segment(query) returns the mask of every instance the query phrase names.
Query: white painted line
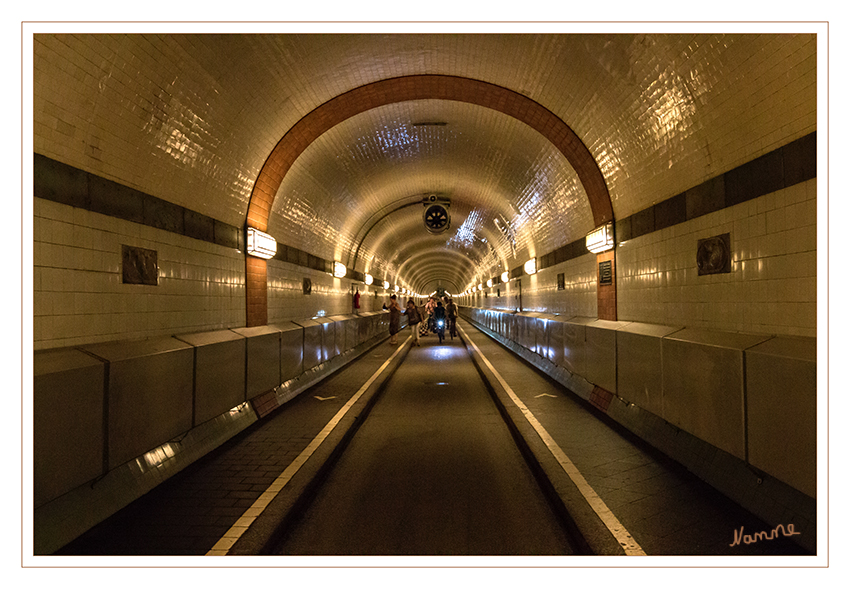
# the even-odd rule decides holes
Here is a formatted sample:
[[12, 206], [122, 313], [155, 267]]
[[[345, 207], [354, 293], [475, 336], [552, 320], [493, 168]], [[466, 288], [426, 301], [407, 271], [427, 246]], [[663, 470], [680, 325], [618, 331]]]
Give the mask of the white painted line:
[[589, 484], [574, 464], [547, 431], [526, 406], [518, 397], [473, 341], [465, 333], [460, 326], [457, 327], [504, 389], [509, 396], [541, 438], [560, 465], [574, 483], [590, 506], [599, 517], [624, 550], [626, 555], [638, 555], [645, 556], [646, 554], [624, 526], [620, 522]]
[[547, 397], [558, 398], [556, 397], [558, 396], [546, 393], [545, 393], [538, 395], [534, 398]]
[[336, 398], [336, 396], [324, 397], [318, 396], [314, 396], [314, 398], [320, 401], [324, 401], [334, 399]]
[[225, 556], [236, 542], [254, 522], [334, 429], [345, 415], [388, 366], [413, 336], [409, 336], [398, 348], [337, 413], [299, 455], [274, 481], [253, 504], [206, 554], [208, 556]]

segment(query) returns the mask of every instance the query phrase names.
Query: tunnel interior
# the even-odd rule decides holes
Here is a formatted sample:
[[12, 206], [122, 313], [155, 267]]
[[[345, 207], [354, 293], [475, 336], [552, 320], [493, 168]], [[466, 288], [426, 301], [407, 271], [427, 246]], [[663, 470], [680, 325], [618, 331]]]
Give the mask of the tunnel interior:
[[[805, 32], [731, 33], [716, 29], [680, 33], [290, 34], [47, 32], [32, 33], [33, 158], [32, 167], [35, 503], [48, 528], [63, 520], [61, 501], [126, 464], [167, 463], [174, 438], [220, 420], [239, 430], [243, 406], [261, 418], [356, 349], [360, 353], [385, 334], [388, 297], [423, 302], [433, 293], [454, 298], [465, 316], [608, 412], [612, 400], [645, 411], [813, 501], [817, 494], [817, 337], [819, 170], [824, 142], [818, 134], [818, 59], [823, 37], [816, 26]], [[274, 240], [273, 253], [262, 258], [248, 252], [258, 231]], [[69, 462], [63, 449], [71, 440], [87, 450]], [[607, 234], [602, 252], [587, 249], [599, 230]], [[232, 357], [242, 365], [238, 374], [220, 373]], [[68, 382], [74, 395], [56, 394]]]

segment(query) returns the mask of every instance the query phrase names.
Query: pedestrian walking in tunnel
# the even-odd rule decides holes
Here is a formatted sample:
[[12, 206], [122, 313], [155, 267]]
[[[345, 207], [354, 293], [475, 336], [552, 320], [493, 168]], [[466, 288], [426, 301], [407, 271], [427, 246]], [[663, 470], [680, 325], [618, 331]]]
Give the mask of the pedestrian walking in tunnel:
[[429, 298], [425, 306], [425, 308], [427, 315], [427, 329], [425, 335], [434, 330], [434, 310], [436, 306], [436, 301], [433, 296]]
[[407, 315], [408, 324], [411, 328], [415, 346], [420, 346], [420, 338], [419, 325], [422, 320], [422, 318], [418, 308], [416, 307], [415, 302], [411, 297], [407, 303], [405, 314]]
[[456, 330], [456, 323], [458, 315], [458, 310], [456, 305], [451, 298], [447, 297], [446, 312], [447, 319], [450, 336], [453, 339], [457, 335]]
[[400, 325], [401, 309], [396, 299], [396, 295], [392, 295], [388, 308], [390, 315], [390, 323], [389, 328], [390, 338], [389, 345], [397, 345], [398, 341], [397, 335], [400, 330]]

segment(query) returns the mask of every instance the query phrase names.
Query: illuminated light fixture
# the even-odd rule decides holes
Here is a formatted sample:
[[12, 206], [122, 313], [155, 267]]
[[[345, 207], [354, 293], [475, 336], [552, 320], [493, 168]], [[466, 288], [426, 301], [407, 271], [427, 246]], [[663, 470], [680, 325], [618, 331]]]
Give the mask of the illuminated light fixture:
[[259, 258], [268, 259], [274, 257], [276, 250], [276, 241], [273, 237], [254, 228], [250, 227], [247, 230], [246, 249], [248, 254]]
[[386, 290], [388, 290], [390, 285], [388, 281], [384, 281], [383, 284], [383, 288]]
[[394, 285], [394, 291], [397, 292], [399, 291], [399, 289], [398, 285]]
[[372, 276], [368, 273], [364, 275], [364, 281], [366, 285], [372, 285], [374, 280]]
[[524, 265], [524, 270], [527, 274], [531, 275], [537, 273], [537, 263], [536, 258], [530, 258]]
[[492, 279], [488, 279], [486, 285], [487, 283], [487, 287], [490, 288], [493, 286], [493, 281]]
[[506, 271], [502, 273], [500, 278], [502, 283], [507, 283], [509, 279], [509, 275], [508, 271]]
[[479, 284], [477, 290], [479, 291], [483, 290], [483, 284]]
[[613, 224], [608, 223], [593, 230], [586, 235], [586, 246], [589, 251], [593, 253], [598, 253], [613, 249], [614, 245]]
[[345, 277], [347, 270], [346, 266], [340, 262], [334, 262], [333, 276], [337, 278], [341, 278]]

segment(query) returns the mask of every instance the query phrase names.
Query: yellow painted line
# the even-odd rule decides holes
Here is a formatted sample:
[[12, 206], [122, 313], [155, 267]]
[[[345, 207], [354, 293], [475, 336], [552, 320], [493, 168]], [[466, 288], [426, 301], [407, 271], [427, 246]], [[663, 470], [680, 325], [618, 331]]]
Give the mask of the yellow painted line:
[[243, 514], [224, 535], [205, 555], [209, 556], [225, 556], [236, 542], [248, 529], [324, 441], [351, 408], [360, 398], [412, 338], [410, 335], [398, 348], [337, 413], [310, 443]]
[[638, 555], [645, 556], [646, 554], [640, 546], [593, 489], [578, 469], [547, 431], [515, 393], [467, 334], [459, 326], [457, 327], [504, 389], [509, 396], [541, 438], [560, 465], [574, 483], [590, 506], [598, 516], [624, 550], [626, 555]]

